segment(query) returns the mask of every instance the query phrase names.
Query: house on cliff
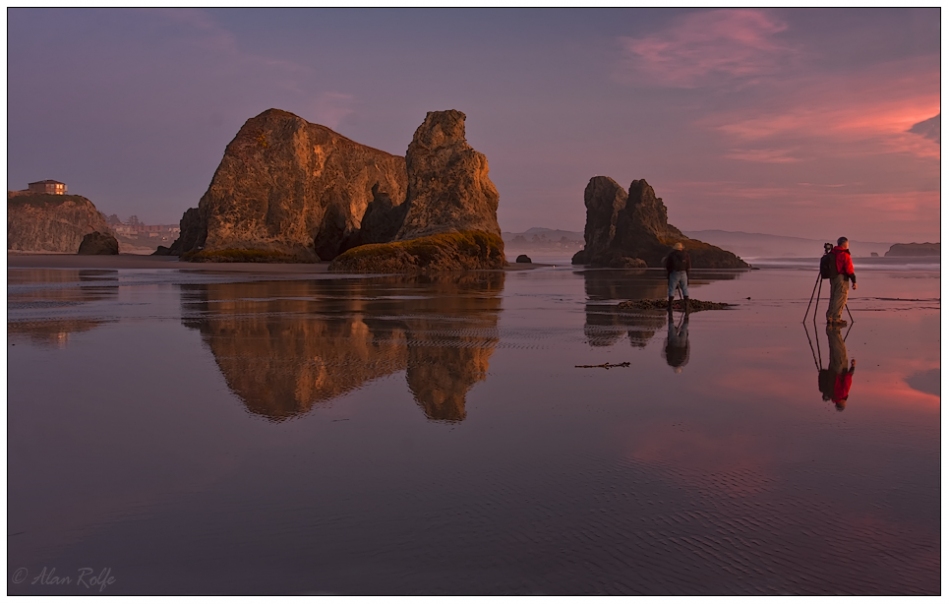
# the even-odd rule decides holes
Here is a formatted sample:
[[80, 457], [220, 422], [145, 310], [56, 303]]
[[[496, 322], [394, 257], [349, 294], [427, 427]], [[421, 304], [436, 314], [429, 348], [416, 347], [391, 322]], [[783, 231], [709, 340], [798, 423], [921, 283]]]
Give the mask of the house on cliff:
[[28, 183], [28, 192], [35, 194], [42, 194], [65, 195], [67, 192], [67, 185], [61, 182], [53, 180], [45, 180], [37, 182]]

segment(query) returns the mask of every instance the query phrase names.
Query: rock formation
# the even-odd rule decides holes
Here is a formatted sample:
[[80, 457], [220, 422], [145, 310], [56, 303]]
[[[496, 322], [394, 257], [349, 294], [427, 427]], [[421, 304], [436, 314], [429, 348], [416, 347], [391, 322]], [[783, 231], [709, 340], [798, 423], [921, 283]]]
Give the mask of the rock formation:
[[499, 194], [488, 176], [488, 163], [485, 156], [471, 148], [465, 137], [465, 114], [456, 110], [428, 112], [424, 121], [416, 131], [406, 155], [408, 182], [405, 218], [396, 240], [405, 240], [445, 232], [478, 231], [492, 233], [500, 237], [501, 231], [497, 221]]
[[95, 231], [110, 233], [110, 229], [104, 218], [91, 201], [84, 197], [76, 195], [17, 194], [8, 196], [8, 250], [32, 252], [54, 252], [75, 254], [80, 245], [84, 236]]
[[189, 209], [181, 219], [181, 236], [170, 249], [170, 253], [201, 255], [213, 260], [216, 252], [226, 257], [228, 251], [252, 250], [272, 254], [274, 259], [291, 259], [302, 261], [329, 260], [352, 245], [370, 201], [386, 196], [397, 205], [405, 199], [406, 177], [404, 158], [359, 144], [328, 129], [281, 110], [271, 109], [247, 121], [228, 146], [207, 190], [196, 209]]
[[116, 238], [112, 234], [95, 231], [84, 236], [77, 252], [80, 255], [119, 255], [119, 244]]
[[633, 180], [627, 193], [613, 179], [598, 175], [590, 180], [584, 193], [587, 218], [584, 233], [585, 247], [573, 257], [573, 263], [618, 268], [659, 267], [675, 242], [682, 242], [690, 256], [693, 268], [748, 268], [747, 264], [732, 253], [700, 241], [686, 237], [681, 231], [668, 223], [666, 208], [661, 198], [657, 198], [653, 189], [645, 180]]
[[[405, 257], [405, 248], [393, 248], [388, 256], [378, 248], [371, 257], [400, 272], [495, 267], [494, 247], [504, 249], [497, 220], [498, 192], [489, 178], [486, 156], [472, 149], [465, 139], [464, 114], [456, 110], [429, 112], [413, 138], [405, 159], [361, 145], [326, 128], [273, 108], [246, 122], [228, 147], [208, 189], [196, 208], [189, 209], [180, 220], [181, 236], [168, 248], [160, 248], [155, 254], [181, 255], [183, 259], [202, 261], [306, 261], [331, 260], [347, 250], [359, 246], [410, 241], [433, 235], [460, 234], [457, 244], [464, 248], [475, 232], [496, 236], [499, 243], [481, 247], [490, 255], [477, 262], [468, 262], [471, 248], [450, 250], [447, 238], [439, 240], [438, 249], [449, 253], [437, 254], [434, 263], [427, 262], [425, 253]], [[361, 264], [367, 272], [380, 270], [366, 268], [367, 256], [362, 256]], [[336, 264], [336, 270], [346, 270], [344, 262]]]
[[[503, 241], [497, 219], [498, 193], [488, 176], [488, 165], [485, 156], [471, 148], [465, 139], [464, 114], [455, 110], [428, 112], [425, 120], [417, 130], [407, 152], [406, 163], [408, 185], [402, 224], [393, 242], [359, 247], [349, 250], [334, 260], [330, 267], [332, 272], [432, 272], [436, 271], [502, 268], [506, 264]], [[396, 222], [398, 217], [380, 200], [380, 211], [385, 217], [387, 228]], [[369, 235], [372, 215], [367, 213], [362, 226], [367, 235], [361, 237], [364, 243], [383, 235]]]
[[172, 255], [179, 256], [186, 252], [203, 249], [207, 233], [206, 224], [202, 221], [198, 208], [189, 208], [184, 213], [179, 222], [180, 235], [169, 247], [159, 246], [152, 255]]
[[941, 253], [941, 243], [909, 243], [907, 244], [893, 244], [884, 255], [884, 257], [907, 257], [930, 256], [940, 257]]

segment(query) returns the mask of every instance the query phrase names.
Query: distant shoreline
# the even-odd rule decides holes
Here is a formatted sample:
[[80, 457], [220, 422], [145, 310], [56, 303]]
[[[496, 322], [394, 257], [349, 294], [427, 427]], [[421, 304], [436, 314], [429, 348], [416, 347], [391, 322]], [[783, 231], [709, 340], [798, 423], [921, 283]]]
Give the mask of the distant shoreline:
[[[60, 253], [7, 252], [7, 268], [86, 269], [157, 269], [214, 272], [240, 272], [286, 274], [328, 274], [329, 262], [309, 263], [260, 263], [182, 262], [175, 256], [146, 256], [135, 254], [103, 255], [84, 255]], [[544, 263], [528, 264], [517, 264], [512, 262], [503, 270], [512, 271], [528, 270], [553, 265]]]

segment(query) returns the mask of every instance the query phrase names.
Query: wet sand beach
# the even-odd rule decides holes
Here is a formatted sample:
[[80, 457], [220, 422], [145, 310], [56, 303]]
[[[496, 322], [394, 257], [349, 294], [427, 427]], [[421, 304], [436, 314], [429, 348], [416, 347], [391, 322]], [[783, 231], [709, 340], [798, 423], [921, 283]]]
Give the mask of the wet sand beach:
[[936, 594], [940, 592], [940, 396], [939, 271], [885, 267], [862, 273], [848, 304], [855, 320], [840, 331], [824, 329], [825, 287], [816, 322], [802, 322], [817, 270], [695, 271], [691, 296], [734, 306], [691, 314], [620, 310], [620, 301], [665, 297], [661, 271], [583, 270], [565, 265], [431, 277], [339, 277], [325, 273], [325, 265], [179, 265], [175, 259], [8, 255], [8, 593], [16, 594], [93, 593], [78, 585], [33, 581], [47, 569], [74, 580], [79, 568], [109, 569], [108, 594]]

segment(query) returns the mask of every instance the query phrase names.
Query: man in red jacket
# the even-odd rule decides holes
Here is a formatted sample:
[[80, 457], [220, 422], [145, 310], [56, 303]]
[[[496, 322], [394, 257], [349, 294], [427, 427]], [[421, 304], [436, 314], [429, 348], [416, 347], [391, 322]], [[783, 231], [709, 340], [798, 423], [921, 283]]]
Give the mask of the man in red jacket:
[[828, 325], [845, 325], [847, 321], [841, 320], [841, 313], [847, 302], [848, 296], [848, 281], [852, 282], [853, 290], [858, 289], [849, 247], [849, 240], [845, 237], [840, 237], [837, 241], [837, 246], [830, 251], [835, 255], [836, 276], [832, 277], [830, 281], [831, 288], [830, 299], [826, 316]]

